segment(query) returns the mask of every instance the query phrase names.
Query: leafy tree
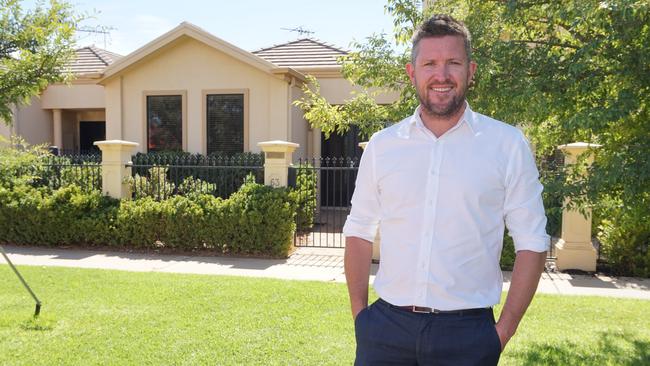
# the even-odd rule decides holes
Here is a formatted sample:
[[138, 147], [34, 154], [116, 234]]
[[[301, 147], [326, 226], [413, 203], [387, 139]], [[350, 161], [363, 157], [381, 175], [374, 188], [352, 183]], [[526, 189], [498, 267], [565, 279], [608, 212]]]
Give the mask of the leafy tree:
[[[539, 158], [549, 157], [559, 144], [580, 141], [602, 144], [587, 180], [569, 173], [569, 184], [562, 185], [563, 195], [572, 195], [579, 204], [587, 203], [579, 197], [587, 197], [593, 202], [604, 195], [615, 198], [619, 205], [644, 206], [650, 211], [650, 119], [648, 108], [650, 97], [650, 2], [646, 0], [530, 0], [526, 1], [504, 0], [436, 0], [427, 13], [448, 13], [465, 22], [473, 35], [474, 58], [479, 65], [474, 84], [467, 96], [473, 109], [507, 122], [522, 125], [535, 146]], [[356, 51], [344, 58], [343, 74], [348, 80], [367, 89], [343, 106], [331, 106], [319, 95], [317, 85], [312, 85], [298, 105], [305, 110], [308, 121], [326, 133], [344, 132], [353, 124], [360, 125], [362, 134], [367, 136], [382, 127], [381, 121], [397, 121], [409, 115], [417, 102], [404, 69], [409, 55], [409, 42], [414, 29], [426, 16], [412, 0], [389, 0], [384, 9], [393, 16], [395, 29], [392, 39], [385, 34], [372, 35], [363, 43], [352, 44]], [[400, 98], [392, 105], [377, 105], [370, 98], [372, 87], [400, 91]]]
[[[362, 87], [363, 91], [342, 105], [332, 106], [320, 95], [318, 81], [311, 77], [308, 84], [303, 87], [304, 97], [294, 103], [305, 111], [305, 117], [313, 127], [318, 128], [328, 137], [332, 133], [342, 134], [348, 131], [351, 125], [358, 125], [361, 138], [366, 138], [392, 122], [400, 120], [411, 113], [417, 105], [415, 90], [412, 86], [404, 68], [410, 57], [410, 50], [407, 46], [414, 28], [424, 18], [415, 2], [407, 0], [390, 0], [384, 9], [394, 17], [395, 33], [392, 40], [384, 33], [372, 35], [366, 39], [366, 43], [355, 41], [351, 47], [357, 50], [341, 58], [343, 64], [342, 73], [351, 83]], [[396, 91], [401, 96], [395, 103], [380, 105], [374, 101], [373, 96], [384, 91]]]
[[33, 10], [24, 10], [19, 0], [0, 0], [0, 119], [10, 124], [12, 113], [12, 106], [29, 103], [31, 96], [37, 95], [51, 83], [68, 81], [70, 75], [62, 70], [62, 65], [73, 57], [74, 33], [77, 23], [82, 19], [76, 15], [69, 4], [63, 1], [51, 0], [46, 4], [40, 0]]
[[[603, 253], [612, 269], [619, 274], [647, 276], [650, 271], [650, 225], [650, 115], [648, 108], [650, 97], [650, 0], [435, 0], [428, 12], [447, 13], [465, 22], [473, 35], [473, 56], [479, 67], [467, 97], [473, 109], [501, 120], [522, 126], [535, 147], [542, 180], [545, 186], [544, 199], [549, 221], [547, 232], [558, 234], [561, 207], [566, 196], [579, 208], [594, 207], [594, 220]], [[361, 124], [362, 135], [369, 135], [382, 125], [375, 121], [397, 121], [411, 114], [417, 99], [402, 66], [408, 61], [409, 40], [416, 26], [427, 16], [410, 0], [389, 0], [385, 10], [393, 16], [395, 28], [393, 38], [381, 33], [353, 45], [356, 50], [344, 59], [343, 74], [352, 82], [369, 90], [382, 87], [400, 92], [400, 97], [393, 105], [379, 106], [373, 103], [367, 90], [343, 106], [330, 106], [319, 95], [315, 85], [298, 104], [307, 111], [307, 120], [327, 133], [346, 131], [352, 124]], [[547, 164], [559, 144], [583, 141], [602, 145], [595, 153], [595, 162], [585, 175], [582, 163], [567, 172]], [[363, 115], [364, 109], [376, 112]], [[356, 102], [360, 97], [366, 104]]]

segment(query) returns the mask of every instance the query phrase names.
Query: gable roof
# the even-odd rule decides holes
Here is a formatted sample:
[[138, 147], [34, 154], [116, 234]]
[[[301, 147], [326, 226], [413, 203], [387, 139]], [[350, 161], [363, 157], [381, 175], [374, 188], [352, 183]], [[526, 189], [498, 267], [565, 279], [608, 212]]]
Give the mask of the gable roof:
[[252, 53], [278, 66], [301, 69], [330, 67], [334, 68], [339, 67], [341, 63], [337, 62], [338, 57], [347, 55], [348, 51], [342, 49], [311, 38], [304, 38], [298, 40], [254, 51]]
[[75, 58], [65, 64], [65, 68], [77, 76], [97, 74], [101, 73], [106, 68], [122, 57], [121, 55], [96, 47], [94, 45], [81, 48], [75, 50]]
[[289, 74], [300, 79], [304, 79], [303, 75], [290, 68], [280, 67], [236, 46], [225, 41], [188, 22], [182, 22], [180, 25], [150, 42], [133, 52], [115, 62], [104, 70], [103, 78], [98, 82], [102, 83], [124, 70], [153, 54], [181, 37], [188, 37], [203, 43], [220, 51], [244, 63], [268, 73], [275, 74]]

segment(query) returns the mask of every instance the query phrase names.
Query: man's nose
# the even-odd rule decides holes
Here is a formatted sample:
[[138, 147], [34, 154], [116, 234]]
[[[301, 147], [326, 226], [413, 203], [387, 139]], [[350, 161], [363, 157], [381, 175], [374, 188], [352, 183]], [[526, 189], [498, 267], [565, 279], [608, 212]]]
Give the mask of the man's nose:
[[449, 76], [449, 70], [447, 65], [438, 65], [433, 68], [431, 75], [431, 80], [433, 81], [444, 82], [448, 80]]

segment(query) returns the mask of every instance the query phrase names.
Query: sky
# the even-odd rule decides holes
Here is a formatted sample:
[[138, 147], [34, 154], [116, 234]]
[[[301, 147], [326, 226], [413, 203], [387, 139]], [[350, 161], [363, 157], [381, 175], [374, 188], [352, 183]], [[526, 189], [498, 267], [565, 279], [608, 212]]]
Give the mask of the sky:
[[115, 0], [107, 1], [85, 0], [70, 0], [77, 12], [96, 14], [81, 25], [92, 28], [99, 26], [114, 28], [106, 38], [99, 34], [78, 33], [78, 47], [93, 45], [120, 54], [125, 55], [139, 48], [183, 22], [188, 21], [214, 35], [245, 50], [251, 51], [295, 40], [306, 36], [281, 29], [299, 27], [315, 32], [309, 36], [344, 49], [351, 49], [350, 44], [352, 40], [363, 41], [373, 33], [392, 33], [392, 18], [384, 12], [385, 0], [277, 0], [273, 1], [251, 0], [221, 0], [205, 1], [197, 0], [163, 1]]

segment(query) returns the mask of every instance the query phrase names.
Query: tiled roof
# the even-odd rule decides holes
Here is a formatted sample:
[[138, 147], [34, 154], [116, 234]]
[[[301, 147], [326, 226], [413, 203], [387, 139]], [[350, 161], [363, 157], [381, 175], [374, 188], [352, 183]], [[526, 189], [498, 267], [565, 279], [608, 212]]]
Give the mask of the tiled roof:
[[74, 74], [79, 75], [83, 74], [100, 73], [108, 66], [118, 59], [122, 57], [122, 56], [103, 49], [98, 48], [94, 46], [88, 46], [75, 50], [76, 55], [74, 59], [66, 64], [66, 67]]
[[306, 67], [338, 66], [340, 65], [337, 61], [338, 57], [349, 54], [348, 52], [337, 47], [312, 39], [306, 38], [254, 51], [252, 53], [278, 66], [283, 67], [301, 68]]

